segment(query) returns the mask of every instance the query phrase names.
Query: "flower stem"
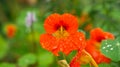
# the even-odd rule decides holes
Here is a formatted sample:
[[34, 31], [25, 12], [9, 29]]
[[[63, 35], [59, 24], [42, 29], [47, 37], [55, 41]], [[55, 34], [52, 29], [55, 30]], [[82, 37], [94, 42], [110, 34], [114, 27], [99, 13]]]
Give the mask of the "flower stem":
[[59, 53], [60, 56], [57, 57], [57, 61], [59, 66], [62, 67], [70, 67], [66, 60], [66, 57], [64, 53], [60, 52]]
[[[35, 39], [34, 27], [34, 23], [33, 22], [35, 21], [32, 21], [31, 29], [32, 41], [32, 51], [35, 55], [37, 52], [37, 45], [35, 41], [36, 37]], [[36, 63], [31, 66], [34, 67], [38, 66], [38, 62], [36, 62]], [[32, 20], [32, 17], [31, 18]]]
[[[97, 63], [95, 61], [92, 57], [87, 51], [83, 50], [83, 52], [89, 56], [91, 60], [91, 64], [95, 67], [98, 67]], [[90, 64], [90, 66], [91, 66], [91, 65]]]
[[32, 44], [33, 42], [32, 46], [33, 44], [32, 51], [34, 53], [36, 53], [37, 49], [36, 51], [37, 47], [37, 46], [35, 42], [35, 35], [33, 25], [33, 24], [32, 22], [31, 28], [32, 40], [33, 41]]
[[61, 67], [70, 67], [66, 60], [59, 60], [58, 63], [60, 66]]

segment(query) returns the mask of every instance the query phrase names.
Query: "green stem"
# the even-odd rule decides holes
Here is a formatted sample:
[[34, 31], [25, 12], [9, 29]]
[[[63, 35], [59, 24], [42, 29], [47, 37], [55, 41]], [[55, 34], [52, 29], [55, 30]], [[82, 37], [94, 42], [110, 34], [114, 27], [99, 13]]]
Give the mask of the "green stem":
[[36, 48], [37, 50], [37, 46], [35, 42], [35, 38], [34, 27], [33, 29], [34, 26], [32, 21], [31, 30], [32, 37], [32, 41], [33, 45], [32, 43], [33, 48], [32, 46], [32, 52], [35, 53], [37, 52]]

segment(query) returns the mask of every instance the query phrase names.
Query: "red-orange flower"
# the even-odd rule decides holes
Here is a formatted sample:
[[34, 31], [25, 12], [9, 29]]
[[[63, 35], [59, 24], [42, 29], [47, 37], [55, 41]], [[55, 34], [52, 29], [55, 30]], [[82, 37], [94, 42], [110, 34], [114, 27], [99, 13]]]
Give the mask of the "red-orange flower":
[[9, 38], [10, 38], [14, 37], [16, 30], [16, 26], [11, 24], [9, 25], [7, 25], [6, 28], [6, 33], [8, 37]]
[[108, 32], [104, 32], [103, 30], [99, 28], [94, 28], [96, 29], [91, 30], [90, 34], [90, 38], [87, 42], [87, 44], [86, 48], [85, 48], [87, 52], [91, 54], [91, 55], [95, 60], [98, 64], [101, 63], [110, 63], [111, 60], [103, 55], [100, 51], [100, 48], [101, 44], [100, 44], [102, 40], [109, 39], [114, 39], [114, 35]]
[[44, 27], [46, 31], [46, 33], [41, 35], [40, 38], [40, 42], [43, 48], [44, 48], [52, 52], [56, 55], [58, 56], [58, 52], [60, 52], [60, 51], [66, 54], [66, 55], [68, 54], [73, 50], [82, 49], [80, 50], [84, 49], [85, 45], [85, 38], [83, 33], [79, 32], [77, 32], [78, 26], [78, 22], [76, 17], [70, 14], [64, 13], [66, 14], [61, 15], [57, 14], [53, 14], [49, 16], [48, 17], [45, 21], [44, 26]]

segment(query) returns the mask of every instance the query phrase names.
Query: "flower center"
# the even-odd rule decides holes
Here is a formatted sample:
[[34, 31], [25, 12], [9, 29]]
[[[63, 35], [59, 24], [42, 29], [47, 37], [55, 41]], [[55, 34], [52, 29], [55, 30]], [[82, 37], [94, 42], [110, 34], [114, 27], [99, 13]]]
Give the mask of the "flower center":
[[63, 38], [69, 36], [69, 34], [65, 29], [63, 26], [60, 26], [58, 29], [53, 35], [54, 36], [58, 38]]

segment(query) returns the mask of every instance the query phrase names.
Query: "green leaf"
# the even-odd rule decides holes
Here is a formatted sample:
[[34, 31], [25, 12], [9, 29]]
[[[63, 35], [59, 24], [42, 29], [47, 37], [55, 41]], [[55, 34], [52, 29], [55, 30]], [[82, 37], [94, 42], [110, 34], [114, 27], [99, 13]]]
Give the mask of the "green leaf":
[[0, 59], [2, 59], [7, 53], [8, 49], [8, 45], [6, 41], [0, 36]]
[[81, 67], [90, 67], [90, 64], [84, 64], [86, 65], [81, 65]]
[[76, 55], [77, 51], [73, 50], [75, 51], [73, 51], [67, 56], [66, 57], [67, 62], [69, 62], [69, 64], [75, 55]]
[[0, 67], [16, 67], [16, 65], [11, 63], [9, 63], [3, 62], [5, 63], [0, 63]]
[[103, 54], [110, 58], [114, 61], [120, 61], [120, 38], [118, 38], [114, 40], [104, 40], [102, 43], [101, 50]]
[[40, 57], [38, 59], [40, 67], [47, 67], [51, 64], [53, 63], [54, 59], [54, 58], [53, 54], [52, 54], [48, 52], [43, 52], [45, 53], [41, 53], [38, 57]]
[[18, 65], [21, 67], [27, 67], [28, 65], [35, 64], [37, 60], [36, 56], [33, 54], [27, 54], [25, 55], [18, 60]]
[[116, 67], [120, 67], [119, 64], [120, 66], [120, 63], [118, 62], [111, 62], [111, 67]]
[[17, 55], [20, 56], [22, 56], [26, 54], [27, 53], [29, 53], [31, 48], [34, 48], [29, 46], [34, 45], [30, 42], [26, 42], [28, 41], [24, 38], [23, 40], [19, 39], [21, 40], [17, 39], [19, 40], [16, 39], [16, 41], [13, 45], [12, 43], [11, 52], [12, 52]]
[[111, 65], [109, 64], [99, 64], [99, 67], [111, 67]]

